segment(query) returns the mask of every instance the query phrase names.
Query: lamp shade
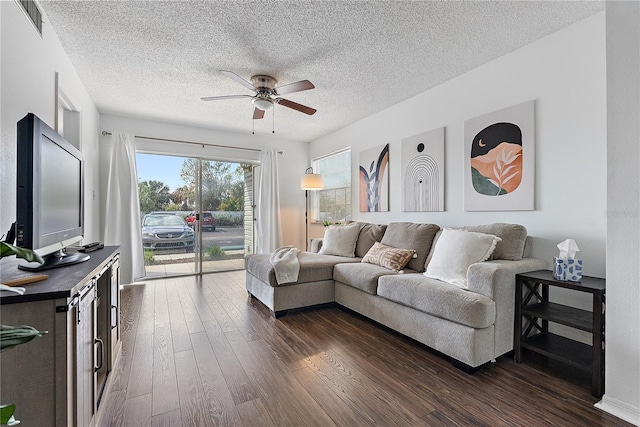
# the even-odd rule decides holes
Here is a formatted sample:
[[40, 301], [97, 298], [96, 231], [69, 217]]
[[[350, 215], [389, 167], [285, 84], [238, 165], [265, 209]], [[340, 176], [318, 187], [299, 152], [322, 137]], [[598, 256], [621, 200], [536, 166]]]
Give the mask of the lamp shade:
[[269, 99], [265, 98], [254, 98], [252, 102], [253, 102], [254, 106], [259, 109], [265, 111], [273, 107], [273, 103], [274, 102]]
[[321, 190], [323, 187], [323, 180], [322, 175], [318, 174], [311, 173], [307, 173], [301, 176], [300, 187], [303, 190]]

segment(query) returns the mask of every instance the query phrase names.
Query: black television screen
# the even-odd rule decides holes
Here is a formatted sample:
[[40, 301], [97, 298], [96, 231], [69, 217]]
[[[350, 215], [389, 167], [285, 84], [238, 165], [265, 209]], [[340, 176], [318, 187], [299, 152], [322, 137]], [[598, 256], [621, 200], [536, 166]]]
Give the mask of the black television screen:
[[17, 246], [31, 249], [45, 258], [45, 263], [41, 265], [36, 263], [22, 264], [19, 268], [31, 270], [44, 270], [89, 260], [89, 255], [81, 253], [68, 254], [63, 250], [68, 246], [81, 240], [83, 236], [83, 173], [81, 152], [36, 116], [30, 113], [17, 123], [17, 202], [16, 241]]

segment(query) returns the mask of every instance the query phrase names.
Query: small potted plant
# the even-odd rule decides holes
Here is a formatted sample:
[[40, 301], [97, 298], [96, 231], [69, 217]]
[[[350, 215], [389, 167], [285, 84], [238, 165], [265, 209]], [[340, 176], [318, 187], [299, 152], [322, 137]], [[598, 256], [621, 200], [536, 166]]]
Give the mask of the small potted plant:
[[[0, 325], [0, 352], [7, 351], [18, 345], [26, 343], [38, 336], [44, 335], [48, 331], [39, 331], [32, 327], [24, 325], [14, 326]], [[0, 242], [0, 258], [15, 255], [19, 258], [22, 258], [29, 262], [37, 262], [42, 263], [43, 259], [36, 253], [28, 249], [20, 248], [5, 242]], [[13, 403], [6, 405], [0, 405], [0, 425], [4, 425], [15, 426], [21, 422], [14, 418], [14, 414], [16, 407]]]

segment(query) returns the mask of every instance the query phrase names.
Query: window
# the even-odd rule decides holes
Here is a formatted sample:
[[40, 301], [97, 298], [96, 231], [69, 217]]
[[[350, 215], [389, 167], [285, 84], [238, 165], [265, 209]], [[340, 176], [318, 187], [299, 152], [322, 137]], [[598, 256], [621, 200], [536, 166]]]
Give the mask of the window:
[[313, 160], [313, 166], [315, 173], [321, 174], [323, 178], [323, 190], [312, 192], [313, 202], [312, 218], [316, 221], [341, 222], [351, 218], [351, 153], [349, 148], [341, 151]]

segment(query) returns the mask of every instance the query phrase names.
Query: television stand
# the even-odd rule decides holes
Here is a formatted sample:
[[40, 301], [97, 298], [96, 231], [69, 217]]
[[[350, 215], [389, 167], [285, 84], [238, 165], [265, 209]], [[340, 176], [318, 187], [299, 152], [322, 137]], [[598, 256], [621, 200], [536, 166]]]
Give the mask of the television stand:
[[66, 253], [64, 249], [62, 249], [53, 253], [43, 256], [44, 262], [41, 264], [33, 262], [26, 264], [19, 264], [18, 267], [20, 270], [36, 272], [67, 266], [84, 262], [90, 259], [90, 255], [85, 253]]

